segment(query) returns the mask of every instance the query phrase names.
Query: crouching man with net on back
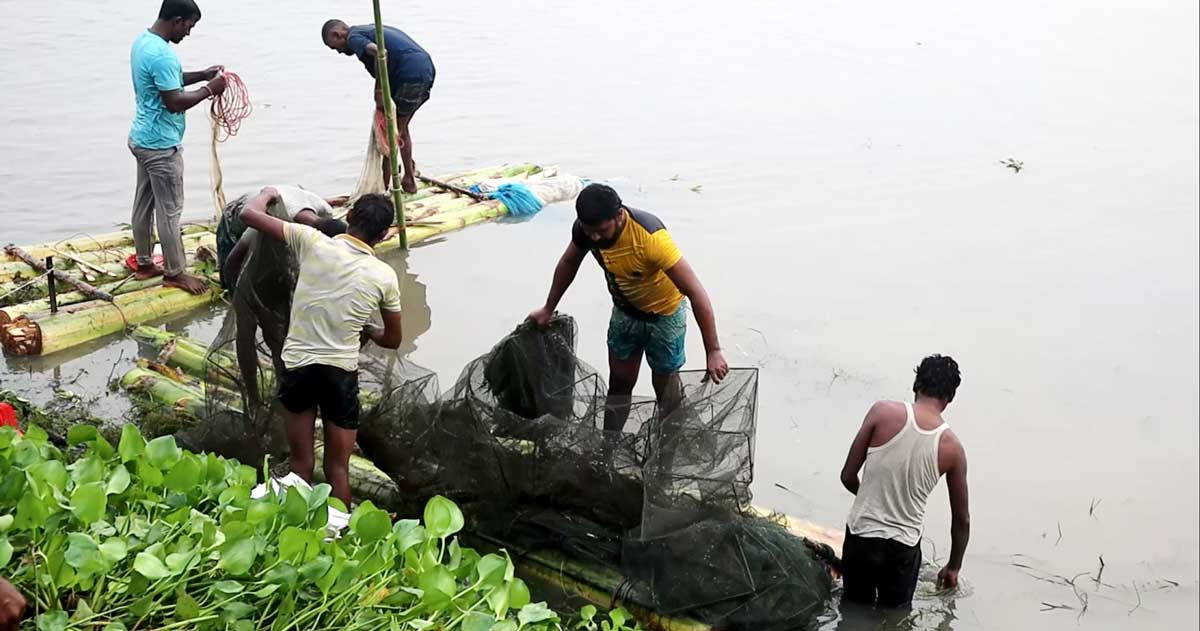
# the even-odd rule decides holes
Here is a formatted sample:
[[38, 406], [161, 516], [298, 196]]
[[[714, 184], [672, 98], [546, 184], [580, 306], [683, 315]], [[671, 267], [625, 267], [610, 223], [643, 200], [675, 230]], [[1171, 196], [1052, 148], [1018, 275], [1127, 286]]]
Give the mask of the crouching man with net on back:
[[262, 402], [257, 375], [259, 367], [256, 339], [259, 331], [270, 353], [275, 374], [283, 374], [284, 368], [281, 358], [298, 270], [296, 258], [286, 244], [263, 235], [243, 222], [240, 213], [252, 199], [270, 215], [284, 221], [312, 226], [330, 238], [346, 232], [346, 223], [332, 217], [332, 209], [328, 202], [316, 194], [295, 186], [276, 186], [254, 195], [243, 195], [226, 205], [217, 227], [217, 253], [222, 287], [231, 291], [231, 307], [236, 319], [236, 355], [243, 388], [251, 411], [257, 411]]
[[604, 430], [621, 432], [629, 414], [632, 391], [638, 379], [643, 353], [649, 365], [661, 417], [676, 409], [682, 396], [678, 373], [685, 362], [686, 298], [690, 298], [705, 346], [707, 377], [719, 383], [730, 370], [719, 346], [712, 304], [703, 286], [672, 240], [663, 223], [654, 215], [625, 206], [614, 189], [602, 184], [590, 184], [576, 197], [577, 219], [572, 228], [572, 238], [555, 269], [552, 284], [545, 305], [528, 316], [541, 326], [547, 325], [563, 295], [573, 281], [586, 254], [590, 252], [603, 269], [614, 304], [608, 332], [610, 377]]
[[[267, 213], [267, 205], [279, 197], [278, 190], [268, 187], [258, 196], [247, 202], [240, 216], [245, 225], [287, 245], [298, 261], [299, 269], [286, 336], [281, 356], [285, 368], [279, 378], [279, 395], [290, 454], [291, 471], [312, 483], [315, 459], [313, 442], [316, 414], [320, 411], [324, 429], [324, 474], [334, 496], [350, 507], [349, 460], [356, 438], [359, 416], [358, 360], [360, 348], [367, 340], [387, 349], [396, 349], [401, 343], [400, 287], [394, 269], [375, 257], [373, 246], [385, 238], [396, 214], [390, 199], [383, 195], [367, 194], [358, 199], [347, 215], [347, 233], [331, 238], [308, 226], [283, 221]], [[376, 313], [382, 317], [383, 328], [370, 323]]]

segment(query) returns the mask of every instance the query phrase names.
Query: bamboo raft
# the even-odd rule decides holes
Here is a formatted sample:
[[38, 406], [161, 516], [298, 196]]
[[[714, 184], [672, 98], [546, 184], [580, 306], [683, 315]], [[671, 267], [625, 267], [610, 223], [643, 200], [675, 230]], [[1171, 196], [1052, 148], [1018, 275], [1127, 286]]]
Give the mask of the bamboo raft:
[[[184, 243], [190, 264], [188, 272], [209, 279], [214, 289], [197, 296], [178, 289], [162, 286], [161, 278], [140, 281], [131, 278], [124, 260], [133, 253], [133, 236], [129, 230], [104, 235], [79, 237], [19, 249], [19, 253], [0, 253], [0, 345], [10, 355], [46, 355], [69, 348], [161, 318], [188, 312], [216, 301], [220, 296], [215, 268], [215, 224], [201, 223], [184, 225]], [[526, 164], [495, 167], [453, 174], [436, 179], [423, 178], [418, 192], [405, 196], [406, 235], [410, 244], [417, 244], [471, 225], [492, 220], [509, 213], [503, 202], [472, 195], [467, 190], [472, 184], [497, 177], [521, 181], [542, 171], [540, 166]], [[58, 312], [51, 313], [47, 278], [29, 262], [41, 261], [54, 256], [57, 284], [84, 288], [57, 294]], [[397, 249], [399, 245], [397, 225], [392, 227], [387, 239], [375, 247], [377, 254]]]
[[[121, 379], [121, 387], [131, 394], [174, 413], [198, 419], [203, 417], [206, 399], [216, 398], [224, 402], [238, 401], [237, 396], [219, 376], [230, 373], [235, 360], [221, 352], [208, 353], [204, 343], [160, 329], [142, 326], [133, 331], [133, 337], [158, 352], [154, 363], [143, 359]], [[623, 595], [627, 579], [617, 571], [552, 549], [526, 549], [496, 538], [464, 531], [464, 540], [473, 547], [493, 550], [504, 549], [513, 557], [518, 575], [525, 580], [551, 587], [559, 598], [588, 602], [603, 609], [621, 605], [647, 628], [663, 631], [715, 631], [711, 626], [691, 619], [662, 614]], [[354, 495], [382, 506], [392, 505], [402, 492], [386, 474], [367, 459], [354, 455], [350, 464], [350, 481]], [[755, 506], [751, 513], [777, 520], [794, 535], [831, 546], [838, 556], [841, 551], [841, 532]], [[323, 455], [318, 444], [318, 462]]]

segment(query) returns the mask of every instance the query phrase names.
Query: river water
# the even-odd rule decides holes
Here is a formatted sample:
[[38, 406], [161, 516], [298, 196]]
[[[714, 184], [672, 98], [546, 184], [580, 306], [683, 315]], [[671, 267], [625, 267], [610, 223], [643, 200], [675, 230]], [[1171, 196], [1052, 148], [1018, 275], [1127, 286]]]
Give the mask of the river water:
[[[568, 2], [532, 4], [447, 0], [385, 3], [384, 15], [428, 48], [438, 67], [438, 84], [412, 125], [418, 164], [426, 174], [532, 160], [613, 184], [632, 205], [660, 214], [714, 298], [722, 340], [731, 364], [761, 368], [756, 501], [837, 529], [852, 500], [837, 481], [845, 450], [872, 401], [910, 396], [912, 367], [927, 353], [950, 353], [962, 364], [963, 384], [947, 415], [969, 453], [973, 530], [958, 596], [939, 596], [923, 581], [914, 614], [894, 627], [930, 629], [1197, 628], [1200, 562], [1198, 480], [1200, 280], [1198, 50], [1196, 2], [906, 2]], [[128, 44], [154, 18], [155, 3], [0, 2], [9, 34], [0, 41], [0, 191], [0, 242], [32, 243], [110, 230], [128, 219], [135, 165], [124, 144], [133, 104], [128, 71]], [[274, 4], [205, 0], [205, 17], [178, 49], [186, 69], [222, 63], [245, 79], [256, 108], [239, 135], [221, 148], [228, 196], [273, 183], [298, 183], [329, 195], [349, 191], [357, 176], [371, 101], [370, 79], [355, 61], [324, 49], [317, 34], [325, 17], [369, 22], [370, 3]], [[557, 205], [527, 223], [480, 226], [412, 252], [403, 268], [410, 358], [439, 372], [443, 386], [541, 302], [573, 217], [570, 205]], [[138, 353], [132, 341], [111, 339], [46, 359], [0, 361], [2, 384], [44, 401], [50, 385], [93, 396]], [[602, 366], [608, 302], [600, 273], [589, 262], [560, 307], [581, 322], [581, 355]], [[210, 216], [207, 118], [198, 108], [186, 139], [188, 217]], [[944, 559], [950, 544], [944, 485], [930, 501], [925, 556]], [[171, 323], [193, 335], [212, 337], [215, 311]], [[688, 341], [691, 369], [704, 366], [694, 323]], [[872, 627], [833, 610], [826, 627]], [[101, 396], [96, 409], [118, 414], [124, 405], [119, 394]], [[1011, 158], [1025, 163], [1019, 174], [999, 163]]]

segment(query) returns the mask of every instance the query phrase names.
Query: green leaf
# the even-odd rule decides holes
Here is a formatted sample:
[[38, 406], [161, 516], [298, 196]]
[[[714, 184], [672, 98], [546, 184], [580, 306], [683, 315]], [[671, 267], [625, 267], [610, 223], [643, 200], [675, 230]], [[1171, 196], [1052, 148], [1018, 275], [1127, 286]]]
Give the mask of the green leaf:
[[166, 470], [176, 464], [180, 459], [182, 454], [175, 441], [174, 436], [170, 435], [166, 435], [154, 439], [146, 444], [145, 448], [147, 457], [150, 463], [161, 470]]
[[247, 505], [246, 522], [253, 524], [258, 524], [271, 519], [279, 512], [280, 508], [278, 504], [268, 499], [253, 500]]
[[426, 533], [425, 528], [421, 526], [417, 520], [405, 519], [396, 522], [392, 529], [397, 548], [397, 552], [402, 553], [415, 546], [424, 542], [426, 538]]
[[427, 503], [424, 512], [424, 521], [426, 529], [431, 535], [443, 539], [460, 531], [464, 525], [464, 518], [462, 512], [454, 502], [442, 496], [433, 496]]
[[239, 601], [234, 601], [224, 605], [220, 618], [222, 622], [228, 625], [252, 616], [256, 611], [255, 607]]
[[165, 477], [164, 481], [167, 489], [175, 492], [186, 493], [196, 488], [201, 482], [203, 471], [202, 465], [198, 458], [191, 454], [184, 454], [174, 465]]
[[496, 618], [479, 612], [469, 612], [464, 616], [461, 627], [462, 631], [489, 631], [496, 625]]
[[14, 516], [10, 514], [6, 514], [4, 515], [0, 515], [0, 532], [6, 532], [12, 527], [14, 520]]
[[103, 483], [93, 482], [76, 488], [71, 496], [70, 503], [71, 510], [80, 521], [85, 524], [90, 524], [100, 520], [104, 516], [107, 504], [107, 500]]
[[296, 487], [289, 487], [286, 492], [283, 504], [283, 513], [285, 522], [289, 525], [298, 526], [306, 524], [308, 515], [308, 507], [306, 502], [300, 492]]
[[115, 466], [112, 474], [107, 483], [105, 491], [107, 495], [119, 495], [125, 492], [131, 484], [131, 478], [128, 471], [123, 465]]
[[145, 552], [141, 552], [135, 557], [134, 564], [134, 570], [149, 580], [159, 580], [170, 576], [170, 571], [163, 562], [154, 555]]
[[189, 551], [187, 552], [179, 552], [168, 554], [165, 561], [168, 568], [172, 574], [178, 574], [182, 573], [197, 560], [197, 555], [195, 551]]
[[528, 625], [548, 621], [558, 621], [558, 617], [556, 613], [548, 607], [545, 602], [526, 604], [518, 611], [518, 621], [522, 627]]
[[162, 486], [164, 478], [162, 472], [143, 458], [137, 459], [137, 475], [143, 485], [147, 487], [154, 488]]
[[67, 536], [68, 546], [64, 554], [64, 559], [68, 565], [78, 569], [82, 569], [93, 563], [101, 551], [90, 535], [74, 532]]
[[69, 445], [73, 446], [85, 442], [92, 441], [99, 437], [99, 433], [95, 427], [90, 425], [76, 425], [68, 429], [66, 440]]
[[321, 555], [303, 564], [298, 571], [301, 577], [309, 581], [315, 581], [325, 575], [329, 570], [333, 563], [332, 559], [325, 555]]
[[43, 445], [49, 442], [49, 436], [43, 429], [35, 425], [31, 424], [27, 428], [24, 437], [26, 441], [36, 445]]
[[310, 538], [309, 532], [293, 526], [288, 526], [279, 534], [279, 554], [280, 558], [291, 561], [299, 560], [303, 554]]
[[593, 620], [597, 612], [597, 608], [593, 605], [590, 604], [582, 606], [579, 614], [582, 621], [589, 622]]
[[530, 593], [528, 587], [521, 578], [514, 578], [508, 587], [509, 607], [516, 609], [521, 609], [530, 603]]
[[13, 547], [6, 537], [0, 540], [0, 570], [6, 569], [13, 556]]
[[216, 582], [212, 585], [212, 589], [217, 592], [228, 595], [233, 595], [241, 593], [245, 588], [243, 584], [236, 581], [226, 580]]
[[251, 593], [257, 598], [261, 599], [266, 598], [272, 595], [282, 587], [277, 584], [269, 584], [264, 587]]
[[507, 585], [503, 585], [494, 589], [485, 597], [492, 611], [497, 619], [504, 618], [509, 610], [509, 591]]
[[478, 575], [478, 579], [483, 585], [495, 587], [503, 583], [506, 568], [510, 561], [506, 558], [496, 554], [488, 554], [481, 558], [476, 564], [476, 570]]
[[288, 591], [294, 589], [298, 581], [299, 575], [295, 568], [289, 562], [284, 562], [269, 571], [264, 578], [264, 582], [273, 585], [277, 585]]
[[66, 631], [69, 622], [69, 618], [67, 612], [61, 610], [57, 610], [41, 614], [36, 619], [36, 631]]
[[499, 622], [493, 627], [491, 631], [518, 631], [519, 628], [516, 622], [509, 620], [504, 620]]
[[29, 476], [34, 482], [44, 484], [53, 489], [61, 492], [65, 490], [68, 482], [70, 478], [66, 468], [60, 460], [47, 460], [28, 467]]
[[456, 591], [456, 585], [452, 574], [444, 566], [438, 565], [420, 575], [419, 586], [423, 593], [423, 602], [431, 609], [438, 611], [444, 610], [449, 606]]
[[145, 442], [136, 426], [131, 423], [127, 423], [123, 426], [121, 437], [118, 446], [118, 452], [123, 463], [135, 460], [144, 452], [145, 446]]
[[308, 497], [308, 507], [310, 511], [314, 511], [320, 508], [325, 508], [330, 495], [331, 489], [330, 485], [322, 482], [314, 487]]
[[24, 493], [17, 504], [17, 509], [14, 520], [14, 527], [19, 530], [27, 530], [40, 529], [45, 525], [50, 513], [46, 504], [33, 493]]
[[105, 465], [101, 459], [92, 455], [77, 459], [71, 466], [72, 472], [72, 478], [77, 486], [103, 480], [105, 469]]
[[371, 544], [385, 537], [389, 532], [391, 528], [391, 522], [389, 516], [384, 511], [376, 509], [368, 512], [360, 517], [355, 525], [352, 529], [355, 534], [367, 544]]
[[175, 613], [176, 620], [184, 621], [200, 617], [201, 611], [199, 603], [181, 587], [177, 592], [177, 599]]
[[628, 613], [622, 608], [619, 607], [609, 612], [609, 620], [611, 621], [614, 628], [618, 629], [622, 628], [626, 621], [630, 618]]
[[126, 556], [128, 552], [128, 545], [123, 539], [115, 538], [110, 538], [98, 546], [100, 554], [111, 564], [115, 564], [123, 560]]
[[101, 631], [128, 631], [127, 627], [123, 623], [119, 622], [109, 622]]
[[239, 539], [228, 541], [220, 548], [218, 567], [225, 570], [231, 574], [237, 576], [243, 575], [251, 569], [256, 557], [255, 545], [253, 539]]
[[247, 465], [237, 465], [236, 474], [238, 483], [243, 486], [252, 487], [256, 485], [258, 480], [258, 475], [255, 469]]

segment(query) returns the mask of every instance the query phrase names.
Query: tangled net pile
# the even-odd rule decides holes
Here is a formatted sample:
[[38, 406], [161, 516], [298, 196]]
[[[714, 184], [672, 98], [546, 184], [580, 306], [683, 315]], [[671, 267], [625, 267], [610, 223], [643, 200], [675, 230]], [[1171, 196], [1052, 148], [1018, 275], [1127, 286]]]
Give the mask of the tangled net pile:
[[[771, 521], [750, 516], [758, 374], [754, 369], [734, 369], [720, 385], [703, 382], [703, 372], [682, 373], [683, 404], [661, 418], [653, 400], [634, 402], [624, 432], [603, 431], [606, 385], [598, 373], [575, 356], [576, 327], [571, 317], [559, 315], [544, 330], [523, 324], [488, 352], [467, 365], [452, 388], [440, 396], [435, 375], [380, 349], [364, 351], [360, 365], [363, 411], [358, 438], [360, 450], [400, 488], [389, 508], [408, 515], [435, 494], [447, 496], [463, 507], [471, 532], [515, 550], [553, 550], [620, 572], [627, 579], [625, 597], [662, 613], [693, 618], [727, 629], [783, 630], [813, 627], [826, 608], [832, 585], [827, 564], [832, 551], [793, 535]], [[286, 445], [268, 407], [252, 401], [270, 401], [274, 369], [261, 344], [256, 393], [229, 368], [238, 328], [232, 313], [209, 352], [211, 393], [207, 419], [177, 435], [184, 444], [260, 464], [263, 456], [282, 457]], [[232, 380], [243, 401], [233, 406], [227, 397]], [[286, 329], [286, 320], [261, 325]]]

